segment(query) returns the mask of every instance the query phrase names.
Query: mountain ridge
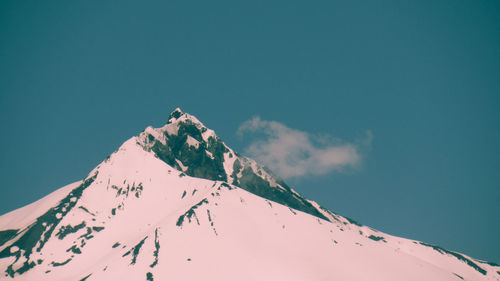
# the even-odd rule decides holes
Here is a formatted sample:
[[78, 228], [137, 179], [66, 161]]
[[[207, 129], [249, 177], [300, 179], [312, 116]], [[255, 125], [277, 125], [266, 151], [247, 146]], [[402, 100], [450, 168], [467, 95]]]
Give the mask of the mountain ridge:
[[191, 176], [214, 180], [223, 180], [240, 187], [250, 192], [265, 198], [308, 213], [327, 220], [331, 220], [333, 214], [314, 206], [310, 201], [304, 198], [291, 188], [280, 178], [273, 174], [269, 168], [260, 165], [253, 160], [236, 153], [218, 138], [214, 131], [207, 128], [195, 117], [183, 112], [177, 107], [170, 115], [166, 125], [158, 129], [149, 127], [139, 135], [139, 142], [145, 149], [153, 151], [156, 156], [171, 166]]
[[[239, 155], [224, 144], [217, 136], [194, 117], [175, 109], [165, 126], [157, 129], [149, 127], [136, 137], [132, 137], [94, 169], [82, 181], [66, 186], [34, 203], [0, 217], [0, 270], [5, 273], [0, 279], [29, 280], [163, 280], [173, 278], [183, 280], [216, 279], [267, 280], [499, 280], [500, 267], [493, 263], [486, 263], [434, 245], [392, 236], [359, 224], [345, 217], [335, 214], [304, 198], [290, 188], [281, 185], [280, 180], [254, 161]], [[251, 170], [254, 175], [248, 181], [242, 171], [234, 172], [235, 159], [241, 159], [247, 171]], [[284, 204], [265, 197], [265, 189], [272, 189], [271, 194], [285, 194]], [[306, 202], [325, 218], [310, 213]], [[237, 185], [247, 183], [246, 189]], [[263, 181], [267, 181], [266, 185], [258, 186]], [[294, 209], [291, 204], [300, 204]]]

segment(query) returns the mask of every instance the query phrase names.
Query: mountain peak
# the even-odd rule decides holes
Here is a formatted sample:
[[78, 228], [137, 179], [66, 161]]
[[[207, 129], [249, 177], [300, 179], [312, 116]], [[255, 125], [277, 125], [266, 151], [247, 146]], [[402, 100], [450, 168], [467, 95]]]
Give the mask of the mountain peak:
[[177, 119], [184, 114], [183, 112], [180, 108], [176, 108], [169, 116], [169, 120], [173, 119]]
[[227, 146], [214, 132], [206, 127], [194, 116], [184, 113], [177, 107], [172, 113], [167, 124], [160, 128], [149, 127], [138, 136], [137, 142], [145, 150], [151, 152], [158, 158], [172, 167], [190, 176], [200, 178], [217, 181], [223, 181], [235, 185], [261, 197], [310, 214], [323, 219], [332, 220], [335, 215], [315, 205], [316, 203], [305, 199], [292, 189], [288, 187], [282, 179], [275, 175], [266, 167], [259, 165], [256, 161], [240, 155]]
[[[210, 130], [201, 122], [194, 116], [184, 112], [180, 108], [176, 108], [169, 116], [167, 123], [160, 129], [163, 133], [167, 132], [169, 134], [177, 134], [179, 128], [188, 125], [194, 125], [198, 131], [205, 135], [204, 139], [211, 136], [216, 137], [214, 131]], [[195, 132], [191, 130], [191, 134]]]

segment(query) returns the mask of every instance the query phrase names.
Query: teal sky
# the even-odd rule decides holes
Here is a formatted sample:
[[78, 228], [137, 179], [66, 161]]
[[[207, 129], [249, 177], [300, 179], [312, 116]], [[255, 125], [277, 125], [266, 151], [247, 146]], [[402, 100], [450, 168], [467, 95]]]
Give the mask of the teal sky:
[[432, 243], [482, 259], [500, 262], [500, 71], [500, 1], [434, 1], [288, 1], [129, 1], [3, 1], [0, 5], [0, 175], [1, 179], [0, 214], [31, 203], [61, 186], [81, 179], [123, 142], [149, 125], [161, 126], [175, 107], [195, 115], [236, 151], [245, 151], [250, 141], [235, 134], [240, 125], [255, 116], [313, 135], [327, 135], [353, 143], [365, 137], [368, 129], [373, 133], [372, 145], [361, 148], [361, 165], [354, 169], [322, 175], [291, 178], [288, 183], [302, 194], [336, 212], [388, 233]]

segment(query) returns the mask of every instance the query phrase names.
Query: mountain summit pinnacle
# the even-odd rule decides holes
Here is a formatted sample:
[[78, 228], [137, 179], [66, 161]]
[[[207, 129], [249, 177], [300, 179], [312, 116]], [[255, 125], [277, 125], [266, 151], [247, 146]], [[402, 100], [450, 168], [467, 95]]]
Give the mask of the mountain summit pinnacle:
[[[212, 130], [208, 130], [202, 122], [200, 121], [194, 116], [184, 112], [179, 108], [177, 108], [169, 115], [167, 123], [165, 124], [163, 128], [164, 130], [169, 127], [172, 129], [172, 128], [177, 127], [179, 123], [188, 123], [196, 126], [198, 129], [204, 131], [202, 132], [209, 131], [213, 133], [213, 131]], [[171, 125], [174, 124], [176, 125]]]
[[177, 119], [182, 115], [184, 114], [182, 110], [180, 108], [176, 108], [169, 116], [169, 120], [173, 118]]

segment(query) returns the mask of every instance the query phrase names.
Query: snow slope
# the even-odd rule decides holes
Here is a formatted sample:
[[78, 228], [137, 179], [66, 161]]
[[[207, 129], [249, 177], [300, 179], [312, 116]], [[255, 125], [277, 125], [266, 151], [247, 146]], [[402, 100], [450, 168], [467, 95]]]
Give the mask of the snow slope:
[[[193, 117], [176, 109], [165, 127], [157, 129], [149, 127], [137, 137], [131, 138], [96, 168], [82, 181], [66, 186], [34, 203], [0, 217], [0, 280], [268, 280], [444, 280], [500, 280], [499, 266], [417, 241], [400, 238], [379, 232], [322, 208], [312, 201], [308, 201], [254, 161], [236, 154]], [[183, 122], [193, 125], [198, 130], [184, 128]], [[241, 161], [239, 170], [234, 168], [236, 160]]]

